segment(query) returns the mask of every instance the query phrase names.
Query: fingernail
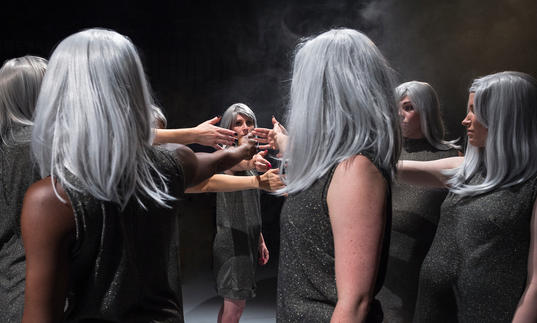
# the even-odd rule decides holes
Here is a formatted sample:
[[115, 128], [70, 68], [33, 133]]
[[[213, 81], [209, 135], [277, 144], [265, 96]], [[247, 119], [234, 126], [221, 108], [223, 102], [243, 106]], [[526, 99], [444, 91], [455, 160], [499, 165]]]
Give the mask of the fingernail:
[[235, 131], [234, 134], [236, 137], [238, 135]]
[[272, 168], [272, 167], [269, 161], [268, 165], [269, 169]]
[[218, 118], [219, 118], [223, 117], [220, 115], [215, 116]]

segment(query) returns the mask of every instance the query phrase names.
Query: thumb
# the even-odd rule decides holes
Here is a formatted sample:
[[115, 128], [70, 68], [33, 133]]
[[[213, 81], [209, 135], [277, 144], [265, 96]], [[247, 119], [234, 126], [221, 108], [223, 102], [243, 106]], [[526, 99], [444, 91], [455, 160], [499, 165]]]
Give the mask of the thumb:
[[260, 151], [258, 154], [261, 156], [266, 156], [268, 152], [268, 150], [263, 150], [265, 151]]
[[208, 123], [214, 125], [218, 123], [220, 121], [221, 117], [222, 116], [217, 116], [211, 119], [206, 121]]
[[274, 125], [278, 123], [278, 122], [274, 116], [272, 116], [272, 124]]

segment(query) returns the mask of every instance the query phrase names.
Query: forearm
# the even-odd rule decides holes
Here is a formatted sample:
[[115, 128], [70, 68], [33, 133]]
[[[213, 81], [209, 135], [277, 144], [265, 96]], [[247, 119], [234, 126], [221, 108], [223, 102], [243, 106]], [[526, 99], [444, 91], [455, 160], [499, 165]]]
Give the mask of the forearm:
[[210, 178], [195, 186], [188, 189], [184, 192], [189, 193], [220, 192], [230, 192], [251, 189], [259, 189], [259, 181], [258, 176], [236, 176], [220, 174], [215, 174]]
[[242, 160], [242, 161], [232, 167], [230, 170], [237, 172], [240, 171], [244, 171], [254, 169], [255, 167], [252, 162], [252, 160]]
[[351, 301], [344, 299], [338, 299], [337, 303], [331, 318], [331, 323], [339, 323], [364, 322], [367, 316], [370, 301], [370, 297], [361, 297]]
[[522, 296], [519, 303], [512, 322], [515, 323], [520, 323], [537, 322], [537, 287], [535, 283], [529, 284], [526, 290]]
[[197, 138], [196, 129], [194, 128], [183, 128], [179, 129], [154, 129], [155, 135], [153, 142], [154, 145], [168, 143], [176, 143], [185, 145], [190, 144], [197, 143], [196, 138]]

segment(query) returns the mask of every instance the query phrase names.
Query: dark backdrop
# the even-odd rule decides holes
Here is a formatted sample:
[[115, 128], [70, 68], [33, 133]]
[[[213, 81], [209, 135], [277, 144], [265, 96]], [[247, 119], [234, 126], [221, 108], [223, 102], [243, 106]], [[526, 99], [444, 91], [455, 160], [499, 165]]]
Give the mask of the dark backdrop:
[[[474, 77], [504, 70], [518, 70], [537, 76], [537, 2], [533, 0], [511, 0], [499, 1], [481, 0], [435, 1], [419, 0], [401, 1], [393, 0], [365, 1], [309, 1], [289, 0], [257, 1], [253, 0], [219, 1], [169, 1], [136, 3], [132, 1], [75, 1], [67, 5], [21, 1], [9, 4], [3, 3], [0, 9], [0, 60], [30, 54], [48, 57], [56, 44], [65, 37], [84, 28], [95, 27], [110, 28], [130, 37], [139, 49], [157, 99], [167, 115], [170, 127], [190, 127], [221, 113], [233, 102], [245, 102], [256, 111], [261, 126], [269, 126], [272, 113], [282, 119], [287, 97], [293, 48], [300, 38], [334, 27], [345, 26], [362, 30], [374, 40], [398, 72], [400, 82], [415, 79], [429, 82], [437, 89], [451, 138], [463, 135], [459, 121], [464, 117], [468, 86]], [[182, 219], [182, 247], [186, 274], [210, 263], [210, 245], [214, 228], [214, 194], [203, 194], [187, 198]], [[265, 231], [270, 248], [277, 250], [277, 216], [281, 200], [263, 196]]]

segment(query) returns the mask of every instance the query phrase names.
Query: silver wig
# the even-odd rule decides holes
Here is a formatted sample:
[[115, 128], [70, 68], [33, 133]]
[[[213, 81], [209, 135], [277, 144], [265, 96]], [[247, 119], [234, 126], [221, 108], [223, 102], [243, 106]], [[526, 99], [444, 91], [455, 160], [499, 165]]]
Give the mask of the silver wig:
[[306, 189], [316, 180], [322, 176], [334, 165], [363, 152], [367, 152], [386, 173], [393, 175], [400, 151], [401, 139], [398, 111], [394, 93], [393, 72], [386, 60], [372, 41], [365, 35], [355, 30], [347, 29], [334, 29], [300, 43], [295, 55], [287, 121], [289, 136], [288, 147], [283, 156], [287, 187], [280, 192], [293, 193]]
[[458, 140], [448, 141], [444, 140], [445, 133], [445, 129], [443, 121], [441, 117], [439, 102], [437, 94], [433, 87], [427, 83], [416, 81], [411, 81], [400, 84], [396, 89], [396, 94], [400, 102], [404, 97], [408, 96], [416, 112], [419, 113], [421, 129], [423, 134], [429, 143], [434, 147], [439, 150], [460, 149], [461, 147], [455, 144]]
[[[534, 78], [524, 73], [507, 71], [490, 75], [475, 80], [470, 88], [470, 93], [475, 93], [474, 100], [474, 112], [479, 122], [488, 129], [488, 132], [484, 148], [479, 148], [468, 144], [466, 150], [464, 161], [462, 165], [448, 173], [453, 175], [449, 182], [452, 192], [465, 196], [474, 196], [494, 190], [509, 187], [524, 182], [537, 175], [537, 83]], [[486, 172], [484, 182], [474, 185], [466, 184], [469, 178], [481, 171]]]
[[42, 176], [51, 175], [57, 178], [64, 187], [87, 192], [98, 199], [116, 203], [123, 208], [133, 195], [141, 205], [140, 196], [146, 196], [163, 206], [173, 198], [167, 192], [166, 179], [155, 167], [150, 157], [152, 138], [152, 100], [141, 62], [135, 47], [128, 38], [113, 31], [101, 29], [90, 29], [72, 35], [63, 40], [53, 52], [37, 103], [32, 142], [32, 150], [39, 165]]
[[254, 123], [254, 127], [257, 127], [257, 122], [256, 117], [254, 113], [246, 104], [240, 103], [235, 103], [230, 106], [224, 113], [220, 122], [220, 126], [223, 128], [230, 129], [232, 128], [238, 114], [240, 114], [248, 118], [252, 119]]
[[0, 69], [0, 139], [5, 145], [9, 141], [14, 139], [13, 132], [15, 126], [20, 125], [32, 125], [33, 114], [41, 85], [47, 66], [47, 61], [41, 57], [31, 56], [24, 56], [17, 58], [7, 60]]

